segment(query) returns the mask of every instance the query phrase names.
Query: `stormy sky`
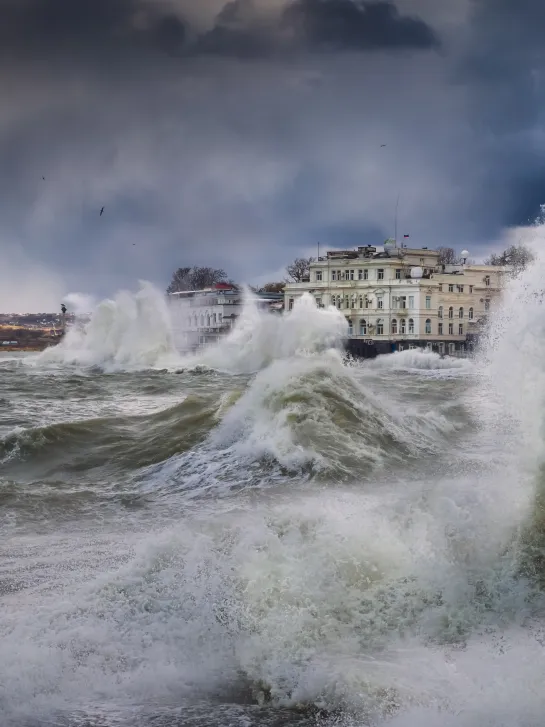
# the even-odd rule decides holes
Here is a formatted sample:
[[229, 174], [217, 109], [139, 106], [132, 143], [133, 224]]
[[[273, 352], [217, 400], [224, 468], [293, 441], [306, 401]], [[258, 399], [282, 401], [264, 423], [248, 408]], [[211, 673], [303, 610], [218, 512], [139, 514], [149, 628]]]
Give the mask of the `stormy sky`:
[[59, 297], [72, 290], [103, 296], [143, 278], [165, 287], [175, 267], [196, 264], [224, 267], [232, 278], [253, 283], [275, 278], [293, 257], [321, 247], [379, 243], [393, 234], [396, 200], [399, 194], [399, 235], [407, 233], [415, 244], [467, 247], [477, 259], [508, 236], [509, 229], [533, 221], [545, 196], [545, 4], [540, 0], [393, 0], [9, 0], [0, 0], [0, 309], [57, 307]]

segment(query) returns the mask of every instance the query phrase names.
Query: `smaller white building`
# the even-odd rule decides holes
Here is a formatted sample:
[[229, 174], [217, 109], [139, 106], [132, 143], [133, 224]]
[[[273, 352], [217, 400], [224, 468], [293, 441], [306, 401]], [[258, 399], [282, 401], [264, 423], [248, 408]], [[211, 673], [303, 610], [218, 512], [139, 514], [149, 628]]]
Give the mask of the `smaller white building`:
[[[188, 351], [215, 342], [231, 330], [242, 311], [244, 304], [244, 293], [232, 285], [218, 284], [213, 288], [197, 291], [184, 291], [168, 294], [175, 346], [181, 351]], [[283, 294], [255, 294], [254, 300], [260, 308], [274, 312], [278, 309], [283, 309]]]

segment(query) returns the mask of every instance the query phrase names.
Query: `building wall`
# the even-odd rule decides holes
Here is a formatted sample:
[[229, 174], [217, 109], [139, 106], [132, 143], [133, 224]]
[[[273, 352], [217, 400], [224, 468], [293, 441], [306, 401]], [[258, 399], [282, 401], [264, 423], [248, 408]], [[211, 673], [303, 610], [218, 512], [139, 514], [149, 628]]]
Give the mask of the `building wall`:
[[[505, 273], [504, 269], [481, 265], [441, 267], [438, 263], [438, 252], [412, 249], [390, 250], [388, 257], [376, 255], [371, 258], [360, 257], [347, 259], [331, 257], [314, 262], [310, 269], [310, 281], [288, 284], [285, 289], [285, 307], [290, 310], [296, 298], [306, 292], [312, 293], [319, 305], [333, 305], [342, 311], [352, 326], [350, 338], [398, 343], [415, 341], [444, 344], [465, 342], [467, 334], [476, 332], [486, 316], [497, 306]], [[420, 268], [412, 273], [421, 273], [423, 277], [411, 277], [412, 268]], [[440, 345], [437, 350], [444, 350], [446, 346]], [[448, 317], [452, 307], [452, 318]]]

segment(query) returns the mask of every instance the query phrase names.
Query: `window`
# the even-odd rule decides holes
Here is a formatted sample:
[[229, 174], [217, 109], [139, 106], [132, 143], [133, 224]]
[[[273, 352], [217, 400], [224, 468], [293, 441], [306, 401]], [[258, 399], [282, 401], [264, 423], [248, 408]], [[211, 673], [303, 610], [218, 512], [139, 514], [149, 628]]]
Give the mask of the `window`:
[[410, 318], [408, 323], [409, 325], [409, 329], [408, 327], [409, 334], [414, 334], [414, 320], [411, 318]]
[[222, 315], [220, 312], [218, 315], [218, 323], [221, 323], [222, 321]]
[[377, 297], [377, 308], [379, 309], [383, 309], [383, 298], [381, 297]]
[[290, 297], [288, 305], [289, 310], [292, 310], [294, 305], [294, 299]]
[[425, 324], [425, 333], [427, 334], [431, 334], [431, 321], [430, 319], [426, 319]]
[[405, 319], [401, 319], [400, 324], [400, 332], [401, 334], [405, 334], [406, 332], [406, 321]]
[[443, 290], [443, 285], [441, 282], [438, 287], [439, 288], [439, 292], [442, 292]]
[[449, 292], [454, 292], [454, 284], [449, 284], [448, 289]]
[[463, 335], [463, 325], [464, 324], [460, 323], [458, 329], [458, 331], [459, 335]]
[[322, 306], [322, 301], [321, 297], [317, 297], [316, 299], [316, 303], [317, 307], [321, 308]]
[[344, 274], [343, 276], [340, 270], [337, 270], [337, 280], [340, 281], [344, 279]]
[[489, 311], [490, 309], [490, 301], [489, 299], [485, 299], [484, 309], [485, 311]]
[[358, 280], [363, 280], [363, 270], [359, 269], [358, 272]]
[[367, 335], [367, 323], [365, 319], [361, 319], [360, 322], [360, 335], [363, 336]]
[[471, 307], [469, 308], [469, 312], [468, 314], [469, 320], [473, 320], [474, 315], [474, 311], [473, 307]]
[[345, 308], [348, 309], [350, 308], [350, 300], [349, 296], [345, 296]]
[[200, 323], [201, 327], [204, 327], [204, 314], [201, 314], [200, 319]]
[[331, 297], [331, 305], [335, 307], [336, 305], [336, 297], [337, 296], [333, 295]]
[[378, 318], [380, 319], [377, 319], [376, 330], [377, 335], [383, 335], [384, 332], [383, 319]]
[[423, 266], [425, 261], [424, 257], [420, 257], [420, 265]]
[[211, 325], [211, 317], [208, 313], [207, 318], [207, 324], [206, 322], [207, 327], [210, 327]]
[[360, 295], [359, 298], [359, 308], [362, 309], [363, 307], [363, 296]]
[[337, 279], [336, 275], [337, 275], [336, 271], [334, 270], [332, 271], [331, 272], [331, 279], [332, 281], [336, 281]]
[[464, 286], [462, 285], [457, 285], [457, 292], [459, 293], [463, 293], [464, 291]]
[[321, 282], [322, 280], [322, 272], [321, 270], [317, 270], [315, 276], [317, 282]]
[[453, 323], [449, 323], [449, 335], [453, 335]]
[[438, 325], [438, 334], [441, 335], [443, 334], [443, 322], [439, 322]]
[[490, 286], [490, 276], [488, 275], [484, 277], [485, 286]]
[[410, 295], [408, 299], [409, 299], [409, 309], [414, 309], [414, 296]]
[[378, 269], [377, 272], [377, 279], [379, 280], [383, 280], [384, 278], [384, 269]]
[[450, 355], [453, 355], [455, 352], [455, 344], [453, 343], [449, 343], [449, 351]]
[[460, 306], [458, 315], [460, 319], [463, 319], [464, 315], [464, 308]]
[[407, 305], [407, 300], [406, 296], [399, 296], [398, 300], [400, 309], [406, 309]]
[[348, 335], [351, 336], [353, 335], [353, 324], [351, 319], [347, 319], [348, 327]]
[[401, 269], [396, 269], [395, 272], [395, 279], [400, 280], [401, 278]]
[[366, 308], [370, 308], [371, 306], [371, 299], [366, 297], [365, 300], [365, 306]]
[[453, 306], [449, 307], [449, 316], [448, 314], [449, 319], [452, 319], [453, 317]]
[[351, 298], [351, 308], [354, 309], [357, 307], [357, 297], [354, 293]]
[[342, 305], [343, 299], [341, 295], [340, 294], [337, 298], [337, 308], [340, 309], [342, 308]]
[[391, 324], [391, 330], [392, 334], [397, 334], [397, 319], [392, 319]]
[[431, 296], [426, 296], [426, 298], [425, 305], [426, 309], [431, 309]]
[[349, 278], [352, 282], [354, 279], [354, 270], [350, 270], [349, 273]]
[[438, 318], [441, 319], [443, 318], [443, 306], [439, 306], [438, 311]]
[[368, 280], [368, 269], [364, 269], [363, 272], [363, 278], [364, 280]]
[[469, 288], [469, 293], [473, 293], [473, 285], [470, 285]]

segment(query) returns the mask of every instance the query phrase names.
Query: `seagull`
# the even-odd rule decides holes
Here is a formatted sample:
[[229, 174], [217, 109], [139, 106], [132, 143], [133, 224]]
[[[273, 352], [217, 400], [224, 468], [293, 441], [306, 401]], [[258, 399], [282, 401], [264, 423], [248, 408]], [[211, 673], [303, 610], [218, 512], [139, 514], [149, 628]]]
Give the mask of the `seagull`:
[[381, 148], [386, 146], [386, 144], [381, 144]]
[[100, 216], [102, 216], [104, 209], [104, 207], [102, 207], [100, 213], [99, 217]]

